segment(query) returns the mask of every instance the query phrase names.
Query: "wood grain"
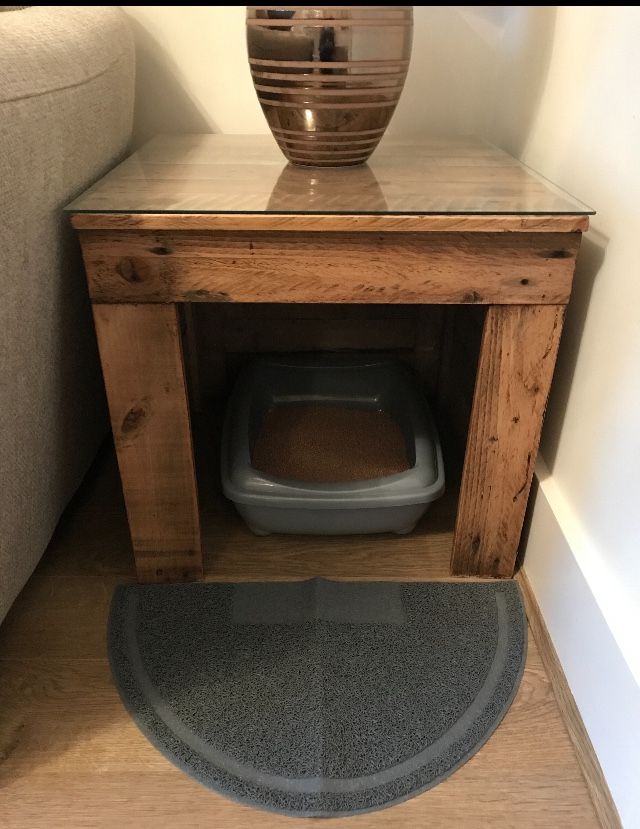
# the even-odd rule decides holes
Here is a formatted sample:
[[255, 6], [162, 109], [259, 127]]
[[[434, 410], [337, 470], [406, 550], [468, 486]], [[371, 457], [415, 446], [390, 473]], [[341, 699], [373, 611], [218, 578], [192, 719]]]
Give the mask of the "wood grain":
[[524, 304], [528, 303], [559, 304], [568, 302], [581, 233], [520, 233], [486, 234], [443, 233], [392, 235], [333, 233], [263, 233], [122, 231], [80, 231], [92, 302], [264, 302], [351, 303]]
[[587, 232], [590, 218], [586, 215], [549, 215], [545, 216], [501, 215], [401, 215], [393, 214], [379, 215], [293, 214], [261, 213], [256, 214], [192, 213], [77, 213], [72, 215], [71, 222], [77, 230], [152, 230], [269, 231], [309, 232], [317, 231], [342, 232], [496, 232]]
[[204, 407], [202, 383], [202, 373], [200, 363], [200, 352], [198, 348], [198, 333], [195, 312], [198, 306], [190, 304], [185, 304], [180, 307], [179, 314], [185, 370], [185, 375], [188, 381], [186, 385], [189, 395], [191, 411], [202, 412]]
[[282, 352], [359, 350], [383, 352], [414, 362], [428, 390], [435, 389], [438, 365], [441, 308], [434, 306], [376, 305], [375, 310], [367, 306], [319, 304], [308, 305], [271, 303], [260, 304], [200, 303], [186, 306], [194, 312], [196, 343], [188, 346], [198, 351], [199, 387], [204, 398], [221, 398], [227, 388], [227, 371], [231, 379], [251, 354]]
[[[412, 349], [415, 341], [416, 320], [408, 316], [390, 317], [372, 312], [368, 319], [320, 318], [276, 316], [272, 319], [253, 320], [240, 316], [232, 320], [226, 318], [223, 333], [224, 350], [228, 352], [245, 353], [308, 351], [331, 351], [357, 349], [375, 350]], [[245, 307], [237, 304], [233, 308]], [[430, 348], [430, 342], [423, 350]]]
[[574, 747], [577, 761], [581, 768], [596, 812], [603, 829], [622, 829], [622, 824], [608, 787], [601, 767], [568, 683], [525, 570], [521, 569], [516, 576], [522, 592], [529, 625], [539, 651], [542, 663], [549, 678], [564, 722]]
[[[199, 382], [203, 400], [214, 398], [222, 399], [226, 392], [230, 391], [230, 383], [228, 379], [228, 357], [224, 345], [224, 338], [225, 320], [223, 316], [223, 310], [226, 306], [219, 304], [206, 304], [202, 303], [191, 305], [195, 323], [195, 342], [193, 346], [198, 352]], [[245, 306], [233, 306], [239, 308]]]
[[[62, 825], [71, 829], [110, 829], [121, 824], [138, 828], [215, 826], [221, 829], [307, 829], [310, 821], [260, 812], [230, 801], [201, 786], [167, 761], [142, 735], [122, 706], [110, 677], [106, 652], [106, 625], [111, 592], [116, 584], [136, 579], [115, 462], [107, 455], [65, 517], [51, 547], [0, 629], [0, 780], [2, 808], [0, 824], [8, 829], [48, 829]], [[384, 811], [348, 818], [355, 829], [414, 829], [428, 826], [437, 829], [512, 829], [517, 826], [533, 829], [597, 829], [598, 821], [535, 641], [531, 638], [522, 683], [510, 711], [484, 747], [454, 774], [428, 792]], [[351, 573], [388, 571], [400, 561], [396, 575], [403, 578], [446, 577], [449, 558], [424, 545], [429, 526], [419, 536], [393, 539], [360, 539], [288, 539], [286, 553], [274, 539], [257, 539], [244, 530], [230, 508], [214, 497], [205, 498], [205, 547], [219, 551], [218, 540], [230, 539], [223, 554], [225, 578], [239, 580], [270, 574], [275, 578], [283, 560], [296, 558], [296, 577], [350, 572], [343, 562], [351, 560]], [[207, 559], [210, 575], [222, 560], [218, 552]], [[241, 543], [240, 568], [233, 574], [234, 550]], [[344, 819], [324, 820], [328, 829], [344, 827]]]
[[[444, 310], [443, 330], [440, 348], [440, 362], [436, 390], [434, 398], [438, 421], [441, 426], [441, 438], [447, 463], [459, 482], [461, 477], [476, 378], [479, 353], [486, 308], [482, 306], [446, 306]], [[446, 473], [451, 479], [451, 470]]]
[[[590, 210], [492, 145], [474, 139], [384, 140], [366, 167], [312, 171], [286, 166], [268, 137], [160, 136], [128, 159], [69, 207], [80, 234], [97, 319], [99, 305], [198, 303], [310, 304], [415, 305], [490, 305], [475, 396], [453, 560], [458, 573], [510, 575], [558, 341], [545, 341], [545, 320], [557, 320], [569, 298], [576, 256]], [[168, 556], [166, 542], [182, 561], [185, 551], [170, 534], [188, 538], [197, 521], [186, 407], [182, 363], [170, 364], [180, 349], [167, 341], [165, 367], [181, 378], [174, 401], [163, 400], [168, 435], [180, 443], [177, 480], [189, 479], [180, 511], [185, 528], [157, 534], [154, 544], [136, 543], [137, 555], [148, 554], [146, 570], [161, 578], [183, 573]], [[404, 332], [394, 322], [379, 326], [377, 313], [370, 322], [361, 319], [351, 330], [332, 323], [287, 323], [285, 340], [290, 348], [353, 348], [369, 337], [374, 347], [404, 349]], [[218, 311], [215, 356], [202, 358], [218, 379], [208, 385], [221, 391], [227, 369], [225, 354], [267, 349], [276, 336], [267, 326], [230, 326]], [[432, 340], [405, 329], [431, 392], [440, 361]], [[130, 366], [129, 389], [154, 379], [153, 357], [143, 357], [145, 338], [138, 337], [138, 364]], [[158, 437], [143, 458], [159, 477], [170, 447]], [[450, 396], [461, 432], [467, 420], [465, 393]], [[136, 315], [144, 325], [146, 311], [129, 308], [128, 327], [134, 333]], [[146, 410], [132, 399], [118, 416], [125, 418]], [[158, 543], [165, 543], [165, 567], [153, 560]], [[143, 509], [141, 537], [153, 533]], [[137, 508], [125, 481], [133, 526]], [[117, 397], [118, 371], [107, 380]], [[285, 142], [296, 143], [288, 127], [282, 127]], [[258, 69], [267, 75], [279, 71], [275, 65]], [[352, 140], [367, 142], [364, 132]], [[195, 353], [197, 333], [189, 341]], [[171, 498], [168, 485], [162, 497]]]
[[[176, 216], [212, 214], [214, 221], [246, 222], [263, 221], [295, 221], [306, 231], [315, 220], [307, 214], [319, 214], [321, 223], [335, 221], [345, 230], [344, 222], [376, 223], [375, 230], [390, 228], [397, 222], [463, 222], [452, 229], [471, 230], [475, 223], [492, 222], [485, 230], [516, 229], [521, 221], [545, 222], [548, 230], [560, 230], [593, 211], [498, 148], [474, 137], [408, 138], [384, 137], [366, 165], [341, 168], [306, 168], [289, 165], [271, 135], [158, 135], [68, 206], [71, 213], [132, 214], [156, 214], [150, 221], [162, 221], [156, 216], [167, 212], [169, 223]], [[271, 122], [278, 139], [298, 146], [300, 124], [281, 125]], [[381, 127], [357, 129], [351, 118], [349, 141], [362, 141], [364, 146], [380, 135]], [[314, 135], [313, 141], [333, 142], [335, 128]], [[273, 114], [293, 114], [296, 105]], [[276, 73], [282, 68], [276, 65], [262, 68]], [[245, 224], [241, 228], [256, 230], [255, 225]], [[314, 229], [332, 229], [325, 225]], [[423, 229], [412, 225], [409, 230]]]
[[451, 568], [453, 573], [503, 577], [511, 577], [513, 571], [538, 448], [542, 423], [560, 339], [565, 309], [560, 306], [495, 306], [488, 309], [485, 321], [465, 457]]
[[188, 404], [177, 310], [174, 305], [160, 306], [94, 305], [94, 317], [123, 489], [126, 497], [138, 576], [141, 581], [172, 581], [198, 578], [202, 573], [198, 506]]
[[[417, 311], [418, 317], [415, 327], [414, 353], [415, 367], [420, 376], [429, 399], [434, 401], [436, 397], [440, 368], [444, 327], [445, 307], [432, 305], [431, 306], [418, 306]], [[411, 331], [411, 326], [407, 326], [407, 330]]]

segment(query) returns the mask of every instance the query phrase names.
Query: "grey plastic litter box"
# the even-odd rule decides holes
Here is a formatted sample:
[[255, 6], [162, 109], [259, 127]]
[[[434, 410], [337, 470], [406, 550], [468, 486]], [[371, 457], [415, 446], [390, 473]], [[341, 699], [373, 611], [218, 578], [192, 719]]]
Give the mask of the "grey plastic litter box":
[[[374, 358], [344, 358], [322, 355], [318, 357], [262, 358], [253, 363], [238, 380], [228, 405], [223, 432], [221, 469], [223, 490], [254, 534], [291, 533], [328, 535], [393, 532], [399, 534], [410, 533], [427, 508], [444, 492], [444, 472], [440, 441], [426, 401], [411, 370], [399, 362]], [[410, 468], [397, 474], [366, 480], [331, 483], [318, 483], [272, 477], [251, 467], [252, 448], [265, 415], [276, 406], [307, 403], [346, 406], [386, 412], [399, 424], [405, 439]]]

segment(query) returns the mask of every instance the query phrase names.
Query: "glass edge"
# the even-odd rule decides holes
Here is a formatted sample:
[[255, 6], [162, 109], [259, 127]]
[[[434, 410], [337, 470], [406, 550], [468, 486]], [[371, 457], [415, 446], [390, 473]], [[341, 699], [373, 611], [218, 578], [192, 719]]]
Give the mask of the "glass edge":
[[475, 211], [471, 210], [445, 211], [412, 211], [408, 210], [398, 211], [290, 211], [273, 211], [256, 209], [240, 211], [218, 210], [165, 210], [149, 208], [143, 209], [129, 209], [125, 208], [111, 209], [91, 209], [76, 207], [72, 203], [63, 208], [63, 213], [95, 215], [105, 214], [114, 215], [218, 215], [239, 216], [243, 215], [302, 216], [322, 216], [326, 215], [337, 216], [439, 216], [591, 216], [596, 215], [596, 211], [590, 208], [586, 209], [555, 211]]
[[[538, 171], [500, 146], [483, 137], [482, 141], [489, 146], [507, 155], [514, 160], [528, 173], [542, 182], [553, 192], [561, 198], [576, 202], [587, 210], [580, 213], [575, 213], [575, 215], [595, 215], [596, 211], [549, 178]], [[556, 215], [567, 215], [565, 214], [553, 214]]]

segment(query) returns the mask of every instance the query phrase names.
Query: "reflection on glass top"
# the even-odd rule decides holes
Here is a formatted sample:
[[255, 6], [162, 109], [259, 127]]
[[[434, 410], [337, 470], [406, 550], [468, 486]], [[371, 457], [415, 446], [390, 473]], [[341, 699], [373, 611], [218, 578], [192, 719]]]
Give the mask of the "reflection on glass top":
[[294, 167], [286, 162], [271, 136], [215, 135], [158, 136], [100, 180], [67, 208], [70, 212], [107, 213], [319, 214], [488, 215], [522, 214], [527, 215], [590, 214], [592, 210], [495, 147], [477, 139], [384, 139], [366, 165], [343, 168]]

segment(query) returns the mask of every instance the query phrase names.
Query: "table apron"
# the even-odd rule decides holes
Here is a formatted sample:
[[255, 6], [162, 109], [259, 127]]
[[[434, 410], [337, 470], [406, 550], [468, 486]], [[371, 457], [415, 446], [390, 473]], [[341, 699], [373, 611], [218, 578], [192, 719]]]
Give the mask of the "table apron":
[[96, 303], [246, 302], [338, 303], [559, 305], [568, 303], [581, 232], [512, 232], [504, 233], [461, 232], [397, 233], [203, 231], [83, 230], [79, 231], [91, 298]]

